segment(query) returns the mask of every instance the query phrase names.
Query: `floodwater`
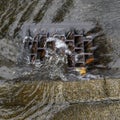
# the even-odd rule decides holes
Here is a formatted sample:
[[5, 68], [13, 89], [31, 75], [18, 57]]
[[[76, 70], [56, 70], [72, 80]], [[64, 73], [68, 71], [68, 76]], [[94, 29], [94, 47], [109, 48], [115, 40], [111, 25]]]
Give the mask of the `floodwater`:
[[[36, 67], [32, 66], [24, 65], [17, 66], [17, 59], [21, 50], [22, 39], [25, 37], [27, 29], [31, 29], [35, 34], [42, 28], [49, 29], [53, 29], [53, 31], [58, 28], [62, 28], [67, 29], [71, 28], [84, 29], [89, 33], [96, 34], [96, 30], [94, 32], [93, 28], [95, 28], [96, 24], [99, 24], [102, 29], [97, 32], [103, 35], [96, 38], [96, 44], [99, 43], [103, 46], [95, 54], [99, 54], [105, 58], [104, 60], [99, 61], [99, 63], [103, 63], [108, 66], [109, 72], [101, 70], [104, 75], [109, 75], [114, 78], [119, 78], [120, 76], [120, 36], [120, 1], [118, 0], [53, 0], [35, 0], [31, 1], [27, 0], [15, 0], [7, 1], [1, 0], [0, 3], [0, 57], [0, 80], [1, 78], [0, 87], [0, 120], [67, 120], [69, 119], [74, 120], [81, 120], [85, 119], [89, 120], [93, 119], [114, 120], [120, 120], [120, 80], [115, 79], [113, 83], [111, 81], [107, 83], [105, 78], [100, 80], [91, 81], [76, 81], [75, 85], [73, 81], [65, 82], [61, 82], [60, 79], [66, 80], [64, 75], [61, 70], [58, 66], [51, 66], [54, 62], [47, 62], [47, 65], [43, 66]], [[104, 52], [108, 51], [109, 49], [110, 55], [110, 60], [106, 59], [105, 55]], [[51, 74], [50, 69], [54, 73], [54, 70], [56, 70], [55, 74]], [[71, 76], [72, 79], [76, 76]], [[56, 80], [56, 83], [51, 81]], [[102, 50], [103, 47], [106, 48]]]

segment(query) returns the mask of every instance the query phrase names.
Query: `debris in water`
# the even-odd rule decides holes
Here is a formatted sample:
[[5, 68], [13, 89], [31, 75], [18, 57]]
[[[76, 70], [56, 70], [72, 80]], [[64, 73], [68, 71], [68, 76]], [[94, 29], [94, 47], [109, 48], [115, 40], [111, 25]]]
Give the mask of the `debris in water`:
[[82, 76], [86, 75], [86, 68], [84, 67], [80, 67], [82, 68], [76, 68], [75, 70], [79, 72], [81, 76], [82, 74]]
[[[50, 34], [50, 33], [45, 31], [45, 32], [42, 31], [33, 38], [28, 36], [25, 37], [23, 41], [24, 46], [24, 50], [28, 50], [29, 56], [28, 54], [30, 64], [35, 64], [35, 66], [38, 66], [38, 64], [43, 64], [49, 58], [50, 61], [52, 55], [53, 57], [55, 53], [56, 54], [59, 54], [57, 55], [62, 56], [60, 59], [63, 57], [63, 60], [65, 55], [67, 59], [66, 65], [67, 63], [67, 70], [70, 71], [74, 71], [78, 72], [81, 77], [83, 77], [96, 78], [96, 77], [89, 74], [88, 76], [87, 71], [87, 67], [88, 69], [91, 64], [94, 64], [95, 59], [94, 55], [94, 51], [96, 50], [98, 46], [94, 46], [93, 42], [94, 37], [89, 35], [90, 36], [88, 36], [84, 34], [77, 34], [72, 31], [69, 31], [67, 34], [62, 32], [62, 34], [55, 33]], [[59, 57], [56, 58], [59, 59]], [[63, 61], [65, 62], [64, 59]]]

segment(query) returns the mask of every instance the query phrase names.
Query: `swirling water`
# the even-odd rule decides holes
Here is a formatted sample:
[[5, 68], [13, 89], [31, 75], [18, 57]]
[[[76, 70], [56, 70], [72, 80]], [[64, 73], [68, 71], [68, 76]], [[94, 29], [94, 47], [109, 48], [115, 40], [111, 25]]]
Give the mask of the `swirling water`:
[[[111, 45], [113, 49], [112, 53], [112, 57], [113, 61], [110, 65], [111, 67], [119, 69], [120, 67], [120, 38], [119, 34], [120, 28], [120, 1], [118, 0], [58, 0], [60, 1], [52, 0], [35, 0], [31, 1], [27, 0], [13, 0], [9, 1], [1, 0], [0, 3], [1, 8], [0, 9], [0, 35], [1, 39], [6, 36], [10, 36], [13, 39], [19, 43], [21, 43], [19, 39], [18, 41], [13, 37], [24, 38], [26, 29], [30, 28], [32, 30], [39, 29], [42, 25], [42, 27], [47, 26], [46, 28], [50, 28], [52, 25], [54, 29], [55, 27], [51, 23], [57, 23], [57, 28], [63, 27], [67, 28], [72, 27], [84, 28], [88, 31], [93, 28], [97, 21], [101, 25], [104, 33], [106, 34], [108, 41]], [[115, 119], [119, 120], [120, 116], [119, 115], [119, 110], [120, 106], [119, 102], [111, 104], [109, 104], [109, 99], [104, 105], [98, 104], [95, 108], [93, 103], [87, 106], [85, 103], [79, 105], [77, 99], [75, 102], [77, 105], [73, 105], [71, 106], [64, 96], [65, 95], [63, 86], [65, 83], [58, 82], [54, 83], [46, 81], [46, 83], [42, 82], [42, 75], [43, 79], [47, 79], [50, 74], [46, 72], [46, 71], [53, 66], [47, 66], [47, 68], [41, 69], [36, 68], [32, 67], [25, 68], [21, 68], [17, 69], [17, 73], [24, 75], [28, 75], [26, 78], [20, 77], [16, 80], [19, 82], [10, 81], [5, 83], [1, 81], [0, 86], [0, 119], [3, 120], [7, 119], [10, 120], [38, 120], [57, 119], [55, 120], [61, 119], [65, 120], [70, 119], [74, 120], [81, 119], [94, 119], [95, 116], [97, 120], [102, 118], [100, 117], [103, 116], [103, 119], [111, 119], [111, 120]], [[38, 71], [42, 71], [40, 70], [45, 70], [44, 74], [38, 74]], [[119, 91], [119, 84], [114, 83]], [[119, 76], [119, 72], [115, 71], [114, 74]], [[56, 76], [50, 76], [52, 80]], [[91, 109], [95, 112], [90, 114]], [[68, 84], [67, 88], [68, 90], [70, 86]], [[77, 85], [72, 84], [75, 88]], [[90, 95], [89, 94], [86, 96], [93, 96], [92, 94]], [[30, 72], [34, 72], [33, 73], [29, 75]], [[85, 92], [84, 94], [88, 93], [88, 91]], [[100, 112], [103, 111], [104, 115]], [[71, 101], [74, 101], [71, 97]], [[100, 87], [96, 85], [98, 88]], [[77, 94], [80, 97], [78, 98], [82, 97]], [[89, 101], [89, 97], [87, 98]], [[80, 118], [79, 113], [81, 116]], [[36, 76], [36, 70], [37, 74]], [[90, 87], [86, 85], [89, 88]], [[119, 99], [119, 93], [118, 96]], [[89, 117], [86, 116], [89, 115]]]

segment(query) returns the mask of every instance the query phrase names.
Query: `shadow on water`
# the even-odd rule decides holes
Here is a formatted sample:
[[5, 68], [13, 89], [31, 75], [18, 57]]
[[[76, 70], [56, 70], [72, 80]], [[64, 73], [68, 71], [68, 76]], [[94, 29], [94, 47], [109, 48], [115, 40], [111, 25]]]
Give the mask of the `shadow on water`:
[[[109, 63], [112, 62], [112, 45], [109, 43], [110, 39], [108, 39], [106, 35], [105, 35], [101, 26], [97, 23], [96, 27], [95, 27], [86, 33], [88, 35], [92, 34], [96, 34], [96, 36], [94, 38], [93, 42], [94, 46], [98, 47], [97, 48], [94, 52], [94, 54], [95, 60], [93, 66], [91, 66], [93, 69], [98, 68], [98, 70], [100, 73], [101, 74], [105, 75], [105, 74], [109, 76], [109, 71], [112, 66], [109, 66]], [[101, 71], [102, 69], [102, 73]]]
[[53, 17], [52, 22], [55, 23], [53, 22], [58, 23], [63, 21], [66, 14], [69, 13], [69, 9], [73, 6], [74, 2], [73, 0], [66, 0], [66, 2], [61, 6], [62, 7], [58, 9], [56, 15]]

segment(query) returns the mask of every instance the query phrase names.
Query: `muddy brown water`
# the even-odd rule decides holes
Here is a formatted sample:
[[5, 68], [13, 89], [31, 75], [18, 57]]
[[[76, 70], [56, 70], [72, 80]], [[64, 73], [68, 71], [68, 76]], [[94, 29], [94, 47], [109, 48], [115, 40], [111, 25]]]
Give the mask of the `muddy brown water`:
[[59, 120], [64, 119], [62, 120], [72, 119], [70, 120], [94, 119], [112, 120], [113, 119], [119, 120], [120, 116], [119, 114], [120, 110], [120, 80], [114, 79], [115, 80], [109, 79], [111, 80], [93, 80], [89, 81], [73, 82], [50, 81], [39, 81], [17, 82], [1, 83], [0, 88], [0, 119], [2, 120], [6, 119], [15, 120], [30, 120], [28, 119], [35, 120]]

